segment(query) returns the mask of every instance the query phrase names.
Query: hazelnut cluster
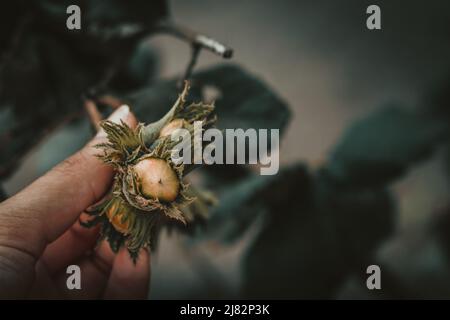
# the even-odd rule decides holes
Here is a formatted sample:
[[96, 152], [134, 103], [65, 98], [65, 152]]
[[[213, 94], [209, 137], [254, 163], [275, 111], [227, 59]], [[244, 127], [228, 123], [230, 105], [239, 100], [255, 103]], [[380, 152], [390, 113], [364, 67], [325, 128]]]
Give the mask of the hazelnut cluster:
[[[171, 160], [171, 154], [176, 142], [171, 140], [171, 133], [177, 129], [184, 128], [189, 132], [193, 132], [193, 122], [202, 121], [204, 127], [211, 127], [216, 121], [213, 104], [199, 103], [186, 104], [186, 98], [189, 87], [187, 81], [184, 89], [171, 109], [164, 117], [157, 121], [148, 125], [140, 124], [135, 128], [131, 128], [124, 123], [118, 124], [107, 121], [102, 122], [101, 126], [107, 134], [107, 142], [96, 146], [103, 151], [98, 157], [115, 168], [115, 175], [113, 185], [107, 196], [98, 204], [88, 209], [88, 213], [92, 218], [82, 223], [87, 227], [101, 224], [101, 239], [106, 239], [115, 253], [121, 246], [125, 245], [133, 258], [137, 258], [138, 253], [141, 248], [154, 247], [160, 227], [166, 223], [177, 221], [183, 224], [191, 223], [198, 219], [205, 219], [205, 210], [191, 210], [212, 204], [213, 199], [209, 194], [195, 189], [183, 182], [184, 174], [190, 170], [184, 163], [176, 164]], [[203, 202], [193, 206], [193, 202]]]

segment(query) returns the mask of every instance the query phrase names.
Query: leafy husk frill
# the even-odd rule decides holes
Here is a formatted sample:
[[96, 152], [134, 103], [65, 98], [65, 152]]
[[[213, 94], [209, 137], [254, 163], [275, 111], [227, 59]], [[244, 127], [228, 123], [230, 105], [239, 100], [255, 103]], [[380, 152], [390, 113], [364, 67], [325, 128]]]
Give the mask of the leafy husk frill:
[[[123, 122], [119, 124], [104, 120], [100, 125], [107, 135], [107, 142], [96, 145], [102, 152], [97, 156], [103, 161], [113, 167], [116, 172], [111, 190], [108, 194], [100, 203], [89, 208], [87, 212], [92, 217], [86, 222], [82, 222], [83, 226], [90, 227], [100, 224], [101, 228], [99, 241], [106, 239], [115, 253], [123, 246], [126, 246], [131, 256], [135, 261], [141, 248], [155, 248], [159, 231], [163, 225], [173, 226], [176, 221], [185, 225], [206, 219], [206, 212], [205, 208], [214, 202], [213, 198], [206, 192], [202, 192], [187, 184], [183, 180], [186, 171], [190, 170], [182, 163], [173, 163], [171, 156], [172, 151], [179, 141], [172, 141], [170, 134], [164, 137], [160, 135], [161, 130], [168, 124], [177, 119], [182, 119], [182, 127], [190, 132], [192, 142], [193, 126], [194, 121], [202, 121], [203, 128], [207, 128], [213, 125], [216, 120], [213, 104], [197, 103], [185, 104], [189, 86], [186, 82], [183, 90], [173, 106], [165, 116], [157, 121], [148, 125], [140, 124], [135, 128], [131, 128]], [[134, 169], [135, 165], [144, 159], [157, 159], [165, 161], [175, 173], [179, 183], [179, 188], [176, 198], [172, 201], [163, 201], [157, 198], [143, 195], [141, 181]]]

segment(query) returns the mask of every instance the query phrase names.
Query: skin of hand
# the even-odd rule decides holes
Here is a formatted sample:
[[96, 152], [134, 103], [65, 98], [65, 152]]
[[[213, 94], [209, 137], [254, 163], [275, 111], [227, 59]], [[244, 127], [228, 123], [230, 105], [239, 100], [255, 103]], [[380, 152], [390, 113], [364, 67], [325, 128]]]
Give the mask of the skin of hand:
[[[101, 129], [96, 137], [81, 150], [64, 161], [17, 194], [0, 204], [0, 298], [29, 298], [124, 299], [142, 299], [147, 297], [150, 278], [150, 258], [147, 250], [142, 250], [136, 263], [133, 263], [126, 249], [121, 249], [118, 254], [113, 253], [108, 244], [104, 241], [97, 245], [99, 228], [86, 229], [78, 222], [88, 217], [83, 211], [101, 199], [111, 186], [113, 175], [112, 168], [104, 164], [95, 156], [99, 151], [93, 146], [106, 140], [106, 135]], [[109, 120], [118, 123], [122, 120], [133, 128], [137, 125], [137, 121], [127, 106], [122, 106], [111, 115]], [[70, 275], [66, 273], [67, 266], [77, 264], [81, 270], [81, 289], [68, 290], [66, 283], [67, 279]]]

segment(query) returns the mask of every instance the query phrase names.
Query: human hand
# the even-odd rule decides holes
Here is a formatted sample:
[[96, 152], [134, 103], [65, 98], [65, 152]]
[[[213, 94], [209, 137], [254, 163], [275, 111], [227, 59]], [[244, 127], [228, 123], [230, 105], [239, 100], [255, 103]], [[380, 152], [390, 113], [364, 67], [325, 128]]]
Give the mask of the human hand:
[[[0, 204], [0, 297], [11, 298], [80, 298], [84, 299], [97, 298], [146, 298], [150, 279], [149, 254], [145, 249], [141, 252], [135, 266], [127, 251], [123, 248], [116, 256], [105, 241], [96, 247], [99, 228], [88, 229], [81, 226], [79, 222], [88, 216], [82, 212], [88, 207], [101, 199], [110, 187], [114, 171], [94, 156], [99, 151], [93, 146], [106, 139], [105, 132], [101, 132], [81, 150], [38, 179], [22, 191]], [[66, 285], [67, 276], [66, 269], [71, 264], [77, 264], [81, 270], [81, 289], [69, 290]], [[108, 119], [118, 123], [121, 119], [130, 126], [135, 128], [137, 121], [127, 106], [122, 106]]]

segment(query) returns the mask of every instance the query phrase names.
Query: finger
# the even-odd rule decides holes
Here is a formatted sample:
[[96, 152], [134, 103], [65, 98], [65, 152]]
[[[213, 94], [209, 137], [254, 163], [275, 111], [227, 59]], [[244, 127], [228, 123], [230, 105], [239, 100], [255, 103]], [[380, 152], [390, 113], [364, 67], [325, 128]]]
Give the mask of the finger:
[[143, 248], [140, 252], [136, 264], [134, 264], [128, 252], [124, 247], [119, 252], [114, 261], [113, 267], [108, 282], [104, 297], [106, 299], [145, 299], [148, 297], [148, 293], [150, 278], [150, 257], [148, 251]]
[[97, 299], [101, 297], [106, 287], [114, 261], [115, 255], [106, 241], [102, 241], [93, 254], [82, 258], [76, 263], [80, 268], [81, 272], [81, 290], [68, 290], [66, 283], [68, 276], [64, 270], [57, 276], [56, 281], [60, 289], [61, 289], [65, 296], [71, 299]]
[[36, 274], [35, 280], [27, 298], [34, 299], [56, 299], [61, 298], [60, 293], [49, 273], [47, 268], [45, 264], [40, 261], [37, 262], [35, 270]]
[[[52, 275], [76, 261], [86, 254], [88, 250], [92, 249], [96, 244], [99, 231], [99, 225], [92, 228], [87, 228], [82, 226], [79, 221], [76, 221], [63, 235], [47, 246], [41, 258], [41, 259], [46, 266], [49, 273]], [[80, 218], [83, 221], [87, 220], [87, 214], [82, 214]]]
[[[105, 139], [105, 134], [101, 132], [81, 150], [60, 164], [19, 193], [6, 201], [0, 206], [1, 218], [0, 222], [5, 223], [11, 228], [7, 230], [9, 236], [1, 240], [10, 242], [5, 244], [20, 249], [26, 250], [35, 256], [40, 256], [46, 245], [53, 241], [75, 222], [79, 214], [103, 195], [109, 187], [113, 173], [112, 169], [97, 158], [98, 151], [94, 146]], [[137, 122], [127, 106], [122, 106], [111, 115], [110, 120], [117, 122], [122, 120], [130, 126], [135, 126]]]

